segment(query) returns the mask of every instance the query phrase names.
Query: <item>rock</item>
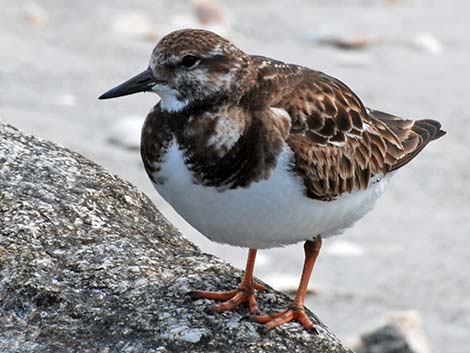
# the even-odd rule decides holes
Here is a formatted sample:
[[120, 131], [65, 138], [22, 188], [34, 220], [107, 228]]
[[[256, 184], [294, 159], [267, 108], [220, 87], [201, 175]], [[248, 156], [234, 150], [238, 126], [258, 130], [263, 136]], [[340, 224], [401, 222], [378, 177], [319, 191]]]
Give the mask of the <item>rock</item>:
[[357, 353], [430, 353], [429, 345], [424, 335], [421, 325], [421, 320], [418, 313], [411, 311], [395, 314], [390, 316], [385, 324], [374, 330], [361, 336], [359, 343], [354, 346]]
[[37, 3], [27, 3], [22, 9], [22, 15], [25, 22], [31, 25], [39, 27], [45, 26], [48, 22], [48, 16], [46, 10]]
[[[78, 154], [41, 139], [23, 134], [11, 126], [0, 123], [0, 351], [5, 352], [211, 352], [351, 352], [309, 311], [318, 334], [307, 333], [298, 323], [292, 323], [264, 334], [259, 331], [262, 326], [247, 319], [247, 307], [241, 307], [234, 312], [212, 315], [209, 311], [212, 302], [203, 299], [192, 301], [187, 293], [194, 289], [227, 290], [237, 286], [243, 273], [211, 255], [205, 254], [184, 238], [162, 216], [148, 198], [131, 185]], [[270, 312], [280, 310], [289, 304], [289, 298], [268, 287], [268, 293], [259, 294], [259, 306]]]
[[443, 44], [433, 35], [429, 33], [419, 33], [409, 38], [409, 42], [410, 46], [416, 49], [432, 54], [437, 55], [442, 53], [444, 49]]

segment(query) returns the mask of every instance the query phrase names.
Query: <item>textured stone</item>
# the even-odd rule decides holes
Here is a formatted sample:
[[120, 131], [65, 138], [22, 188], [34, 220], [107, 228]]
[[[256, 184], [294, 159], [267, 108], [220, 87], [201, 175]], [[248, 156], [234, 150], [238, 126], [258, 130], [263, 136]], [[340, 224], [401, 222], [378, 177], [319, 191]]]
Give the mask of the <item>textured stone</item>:
[[[194, 289], [227, 290], [237, 286], [243, 274], [216, 257], [204, 253], [184, 238], [161, 215], [148, 198], [131, 185], [78, 154], [46, 141], [23, 134], [11, 126], [0, 123], [0, 352], [286, 352], [351, 352], [309, 311], [318, 335], [307, 333], [298, 323], [291, 323], [265, 334], [259, 332], [262, 326], [249, 320], [247, 307], [242, 307], [233, 312], [212, 315], [208, 312], [212, 302], [202, 299], [193, 302], [186, 293]], [[283, 309], [290, 302], [288, 297], [268, 287], [268, 293], [259, 294], [259, 305], [271, 312]]]

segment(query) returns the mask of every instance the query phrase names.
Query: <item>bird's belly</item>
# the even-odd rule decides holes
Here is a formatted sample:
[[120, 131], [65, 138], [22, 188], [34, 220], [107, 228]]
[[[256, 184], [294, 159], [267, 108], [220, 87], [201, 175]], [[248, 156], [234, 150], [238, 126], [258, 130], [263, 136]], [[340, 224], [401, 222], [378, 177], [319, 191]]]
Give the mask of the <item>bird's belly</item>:
[[385, 182], [381, 181], [370, 185], [367, 189], [344, 195], [332, 202], [314, 200], [304, 196], [302, 180], [287, 169], [292, 152], [286, 148], [280, 155], [276, 166], [269, 179], [251, 183], [248, 187], [220, 191], [213, 187], [209, 187], [194, 183], [192, 175], [184, 163], [183, 157], [176, 144], [172, 143], [157, 174], [153, 179], [161, 182], [153, 184], [163, 198], [190, 224], [213, 241], [244, 247], [257, 248], [268, 248], [286, 245], [310, 239], [320, 233], [324, 238], [338, 233], [350, 226], [370, 210], [376, 200], [384, 190]]

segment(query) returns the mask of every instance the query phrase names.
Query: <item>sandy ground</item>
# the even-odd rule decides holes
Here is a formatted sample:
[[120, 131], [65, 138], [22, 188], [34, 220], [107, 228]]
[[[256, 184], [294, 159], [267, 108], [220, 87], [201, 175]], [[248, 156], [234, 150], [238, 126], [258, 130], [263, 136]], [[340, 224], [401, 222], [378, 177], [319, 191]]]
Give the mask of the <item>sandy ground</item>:
[[[324, 71], [343, 80], [358, 93], [369, 106], [407, 117], [439, 119], [448, 132], [446, 137], [431, 145], [415, 160], [395, 176], [389, 189], [372, 212], [344, 235], [326, 241], [311, 283], [314, 293], [306, 302], [343, 340], [348, 340], [381, 322], [385, 316], [397, 311], [414, 310], [420, 315], [433, 352], [468, 353], [470, 344], [470, 159], [466, 146], [470, 138], [470, 90], [468, 85], [470, 56], [469, 25], [470, 3], [456, 0], [448, 1], [371, 1], [345, 0], [289, 1], [232, 1], [220, 1], [225, 13], [225, 25], [219, 25], [217, 29], [247, 51], [301, 64]], [[26, 131], [60, 143], [81, 153], [135, 184], [152, 198], [165, 215], [204, 250], [217, 254], [238, 266], [244, 266], [246, 250], [212, 244], [186, 224], [164, 203], [151, 186], [142, 168], [138, 151], [125, 149], [109, 142], [110, 133], [125, 118], [143, 119], [158, 97], [144, 94], [105, 102], [97, 100], [97, 95], [146, 68], [151, 50], [158, 39], [171, 30], [195, 25], [193, 5], [186, 1], [82, 1], [46, 0], [35, 3], [2, 0], [0, 18], [0, 118]], [[256, 267], [257, 276], [282, 290], [295, 290], [302, 265], [303, 251], [300, 245], [261, 252]], [[347, 39], [365, 38], [375, 44], [359, 50], [347, 51], [319, 43], [337, 36]]]

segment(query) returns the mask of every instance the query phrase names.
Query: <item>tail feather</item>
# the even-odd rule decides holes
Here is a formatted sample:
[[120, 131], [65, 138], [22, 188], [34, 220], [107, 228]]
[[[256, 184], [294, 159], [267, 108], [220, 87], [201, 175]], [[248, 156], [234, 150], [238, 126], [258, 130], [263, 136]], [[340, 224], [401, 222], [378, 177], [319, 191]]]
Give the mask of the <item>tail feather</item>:
[[374, 118], [379, 120], [386, 124], [399, 139], [404, 149], [404, 155], [393, 165], [391, 170], [395, 170], [400, 168], [412, 160], [415, 156], [419, 154], [428, 143], [445, 135], [447, 132], [441, 129], [441, 124], [437, 121], [429, 119], [416, 120], [404, 119], [393, 115], [378, 111], [371, 110], [369, 114]]
[[418, 125], [432, 134], [431, 135], [430, 139], [428, 142], [435, 140], [445, 135], [446, 133], [447, 132], [441, 129], [441, 125], [438, 121], [429, 119], [421, 119], [423, 120], [419, 120], [415, 121], [415, 125]]

